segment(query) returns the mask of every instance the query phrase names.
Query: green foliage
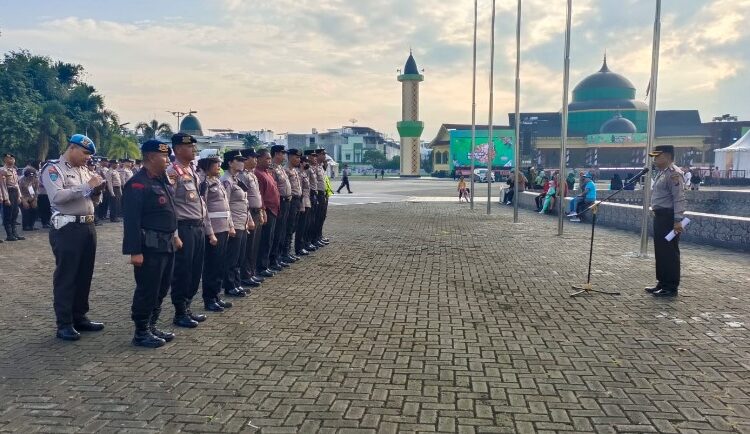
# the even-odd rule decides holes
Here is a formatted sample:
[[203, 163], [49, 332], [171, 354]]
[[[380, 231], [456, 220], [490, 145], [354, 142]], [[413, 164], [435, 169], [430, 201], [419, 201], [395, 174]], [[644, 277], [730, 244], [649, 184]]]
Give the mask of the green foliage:
[[387, 170], [400, 170], [400, 156], [395, 156], [395, 157], [387, 162], [383, 168]]
[[162, 138], [169, 138], [174, 134], [171, 126], [167, 123], [161, 123], [154, 119], [148, 122], [140, 122], [136, 127], [136, 132], [140, 132], [142, 136], [142, 141], [145, 141], [159, 137]]
[[248, 134], [244, 139], [244, 147], [249, 149], [250, 148], [255, 148], [262, 144], [261, 143], [256, 135]]
[[370, 149], [372, 150], [366, 150], [362, 158], [362, 162], [366, 164], [370, 164], [376, 169], [382, 169], [387, 164], [387, 160], [385, 155], [380, 151]]
[[113, 136], [109, 144], [106, 155], [110, 159], [133, 158], [139, 158], [140, 154], [140, 149], [134, 136], [128, 136], [116, 135], [118, 136]]
[[74, 133], [84, 133], [91, 137], [103, 155], [114, 137], [121, 136], [117, 115], [104, 108], [104, 98], [91, 86], [82, 81], [83, 66], [55, 61], [47, 57], [33, 55], [27, 51], [8, 52], [0, 61], [0, 150], [9, 150], [17, 154], [19, 162], [36, 159], [42, 160], [59, 155], [67, 145], [67, 138]]

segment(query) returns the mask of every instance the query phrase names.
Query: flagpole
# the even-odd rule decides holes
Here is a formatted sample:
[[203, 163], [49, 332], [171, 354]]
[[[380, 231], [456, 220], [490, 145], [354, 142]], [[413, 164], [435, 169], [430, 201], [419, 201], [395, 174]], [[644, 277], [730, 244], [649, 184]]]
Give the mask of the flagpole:
[[494, 156], [493, 119], [494, 101], [494, 65], [495, 43], [495, 25], [496, 7], [495, 9], [496, 0], [492, 0], [491, 38], [490, 53], [490, 76], [489, 83], [490, 87], [489, 98], [488, 142], [488, 152], [487, 157], [488, 161], [486, 177], [488, 186], [487, 193], [487, 214], [491, 215], [491, 189], [493, 176], [492, 173], [492, 160]]
[[[647, 132], [647, 144], [645, 160], [645, 169], [651, 166], [652, 158], [648, 155], [653, 149], [655, 138], [655, 132], [656, 104], [659, 62], [660, 39], [661, 19], [661, 0], [656, 0], [656, 6], [653, 36], [651, 76], [649, 86], [649, 108]], [[649, 214], [652, 178], [647, 173], [643, 190], [640, 257], [648, 256]]]
[[561, 127], [560, 167], [556, 186], [557, 190], [558, 224], [558, 236], [563, 235], [565, 214], [564, 199], [562, 184], [566, 178], [565, 171], [567, 166], [565, 157], [567, 145], [569, 109], [568, 111], [569, 91], [570, 49], [572, 10], [572, 0], [567, 0], [564, 58], [563, 93], [563, 99]]
[[514, 223], [519, 223], [518, 211], [520, 198], [519, 193], [520, 147], [520, 83], [521, 39], [521, 22], [522, 0], [518, 0], [517, 5], [516, 51], [515, 91], [515, 129], [514, 152], [513, 163], [514, 169], [513, 206], [513, 219]]
[[475, 169], [476, 128], [476, 79], [477, 57], [477, 32], [478, 0], [474, 0], [474, 16], [473, 67], [472, 92], [472, 117], [471, 140], [471, 149], [470, 153], [471, 161], [470, 175], [471, 179], [470, 183], [471, 187], [470, 196], [471, 203], [470, 207], [474, 211], [475, 177], [474, 173]]

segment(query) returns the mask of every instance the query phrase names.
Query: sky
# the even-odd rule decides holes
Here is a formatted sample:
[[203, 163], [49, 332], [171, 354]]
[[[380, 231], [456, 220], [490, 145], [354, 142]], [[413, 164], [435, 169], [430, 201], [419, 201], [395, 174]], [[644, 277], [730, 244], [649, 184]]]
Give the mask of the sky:
[[[0, 52], [22, 49], [85, 66], [85, 80], [104, 94], [106, 105], [131, 124], [156, 118], [175, 125], [175, 118], [166, 111], [196, 110], [203, 127], [302, 133], [353, 124], [351, 119], [398, 139], [396, 124], [401, 115], [401, 91], [397, 76], [412, 49], [419, 68], [424, 70], [425, 81], [421, 83], [420, 117], [425, 123], [424, 140], [432, 140], [442, 123], [471, 123], [473, 0], [0, 0]], [[728, 112], [750, 120], [748, 60], [750, 56], [750, 0], [663, 0], [661, 52], [657, 99], [657, 109], [698, 109], [704, 121]], [[637, 89], [637, 98], [644, 100], [650, 72], [654, 11], [654, 0], [574, 0], [571, 40], [571, 87], [600, 68], [605, 49], [610, 69], [628, 77]], [[565, 6], [564, 0], [524, 0], [522, 18], [521, 111], [557, 111], [561, 108]], [[496, 124], [508, 125], [508, 113], [514, 110], [514, 85], [516, 0], [497, 0], [494, 104]], [[488, 122], [491, 0], [479, 0], [477, 91], [477, 123]]]

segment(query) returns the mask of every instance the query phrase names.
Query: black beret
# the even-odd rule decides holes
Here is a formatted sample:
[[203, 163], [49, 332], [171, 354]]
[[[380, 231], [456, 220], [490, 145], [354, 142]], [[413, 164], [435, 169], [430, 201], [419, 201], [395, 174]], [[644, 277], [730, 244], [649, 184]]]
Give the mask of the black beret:
[[3, 156], [3, 158], [11, 157], [12, 158], [17, 158], [11, 153], [4, 153]]
[[229, 162], [235, 159], [239, 159], [240, 161], [244, 161], [248, 158], [242, 155], [240, 150], [231, 150], [224, 153], [223, 158], [224, 162]]
[[654, 157], [661, 154], [662, 153], [668, 153], [673, 156], [674, 156], [674, 146], [672, 145], [657, 145], [659, 146], [655, 146], [654, 150], [650, 153], [648, 154], [652, 157]]
[[212, 165], [216, 163], [220, 163], [221, 161], [218, 157], [212, 156], [209, 157], [201, 159], [199, 159], [197, 163], [197, 167], [204, 172], [209, 169]]
[[249, 148], [247, 149], [242, 149], [240, 152], [242, 156], [247, 158], [252, 157], [256, 157], [257, 155], [254, 148]]
[[322, 154], [327, 152], [326, 151], [325, 148], [319, 148], [316, 150], [318, 154]]
[[290, 155], [302, 156], [303, 154], [301, 150], [292, 148], [292, 149], [287, 150], [287, 154]]
[[109, 162], [111, 164], [116, 164], [119, 162], [115, 159], [110, 159]]
[[285, 150], [285, 146], [281, 145], [273, 145], [270, 149], [272, 155], [277, 153], [282, 152]]
[[172, 136], [171, 141], [173, 146], [185, 144], [192, 144], [197, 143], [197, 140], [191, 135], [183, 133], [177, 133]]
[[156, 139], [152, 139], [145, 142], [141, 145], [141, 152], [144, 154], [154, 152], [168, 154], [172, 153], [169, 144]]
[[316, 154], [316, 150], [305, 150], [304, 153], [304, 155], [311, 156], [309, 155], [314, 155]]
[[135, 159], [135, 163], [138, 164], [142, 163], [142, 160], [138, 159]]
[[94, 166], [96, 165], [96, 161], [93, 159], [91, 158], [87, 160], [87, 165], [90, 166]]

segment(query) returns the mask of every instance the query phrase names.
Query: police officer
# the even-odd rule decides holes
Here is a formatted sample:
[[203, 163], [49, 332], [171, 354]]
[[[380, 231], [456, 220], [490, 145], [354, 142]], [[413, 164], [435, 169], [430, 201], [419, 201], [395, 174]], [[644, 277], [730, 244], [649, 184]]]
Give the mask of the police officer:
[[135, 325], [135, 332], [132, 341], [132, 345], [152, 348], [157, 348], [174, 339], [175, 334], [157, 329], [157, 323], [160, 315], [162, 302], [169, 289], [173, 270], [175, 251], [181, 248], [181, 240], [176, 236], [177, 224], [173, 188], [165, 173], [169, 161], [170, 147], [166, 143], [153, 139], [142, 143], [141, 150], [144, 160], [143, 168], [129, 179], [123, 189], [123, 207], [124, 227], [122, 252], [126, 255], [130, 255], [130, 262], [133, 266], [136, 285], [131, 310], [131, 317]]
[[122, 181], [119, 173], [117, 160], [113, 159], [108, 161], [110, 166], [106, 174], [106, 187], [109, 193], [109, 217], [111, 222], [120, 222], [119, 218], [121, 211]]
[[316, 169], [317, 163], [316, 150], [305, 150], [304, 155], [308, 157], [308, 164], [305, 170], [308, 176], [310, 188], [310, 192], [311, 208], [307, 217], [305, 235], [305, 239], [307, 243], [305, 248], [309, 252], [317, 251], [318, 247], [314, 242], [316, 229], [319, 217], [318, 215], [320, 206], [317, 176]]
[[245, 261], [247, 234], [252, 220], [249, 220], [247, 193], [248, 188], [239, 176], [244, 170], [244, 163], [248, 159], [240, 154], [240, 150], [232, 150], [224, 153], [222, 167], [224, 174], [220, 179], [228, 197], [230, 212], [235, 230], [235, 236], [228, 238], [226, 254], [226, 259], [223, 263], [224, 267], [223, 286], [226, 296], [243, 297], [248, 294], [241, 284], [241, 268]]
[[309, 168], [308, 157], [303, 155], [300, 160], [300, 164], [296, 169], [300, 182], [302, 197], [300, 209], [297, 221], [297, 226], [295, 230], [295, 242], [294, 240], [295, 255], [299, 257], [309, 255], [309, 253], [306, 249], [307, 245], [306, 239], [307, 235], [307, 223], [309, 218], [311, 206], [310, 189], [310, 181], [307, 171]]
[[238, 176], [243, 182], [247, 188], [247, 195], [249, 212], [248, 229], [245, 257], [242, 267], [241, 276], [241, 282], [243, 286], [252, 287], [258, 287], [264, 281], [264, 277], [258, 274], [256, 268], [257, 261], [261, 238], [261, 231], [266, 219], [265, 212], [257, 178], [254, 172], [257, 165], [257, 155], [254, 149], [243, 149], [240, 154], [247, 159], [244, 163], [244, 170]]
[[[683, 230], [681, 222], [684, 216], [686, 202], [683, 185], [684, 179], [683, 173], [674, 163], [674, 147], [670, 145], [659, 145], [649, 155], [654, 158], [654, 164], [657, 170], [657, 174], [653, 184], [651, 199], [651, 205], [653, 216], [654, 250], [657, 283], [655, 287], [646, 288], [646, 291], [658, 297], [673, 297], [677, 295], [680, 282], [680, 262], [679, 235]], [[669, 242], [665, 238], [673, 229], [678, 235]]]
[[284, 256], [283, 247], [285, 243], [289, 213], [292, 197], [291, 185], [286, 172], [283, 166], [285, 153], [285, 147], [281, 145], [275, 145], [271, 147], [272, 166], [271, 170], [279, 192], [280, 198], [280, 210], [276, 220], [273, 241], [271, 248], [270, 261], [270, 268], [272, 271], [279, 272], [284, 268], [288, 267], [289, 263], [284, 261]]
[[302, 204], [302, 187], [298, 169], [300, 165], [303, 152], [297, 149], [289, 149], [287, 152], [287, 166], [285, 170], [290, 183], [292, 197], [289, 209], [286, 232], [282, 250], [283, 255], [281, 259], [285, 262], [290, 263], [297, 262], [300, 258], [292, 253], [292, 240], [295, 235], [297, 227], [297, 222], [301, 210], [304, 211], [304, 207]]
[[316, 153], [316, 157], [318, 161], [318, 165], [316, 169], [317, 179], [319, 191], [319, 199], [321, 203], [320, 210], [320, 221], [318, 222], [317, 235], [317, 244], [322, 247], [329, 244], [330, 242], [323, 234], [323, 228], [327, 216], [328, 202], [328, 195], [330, 188], [326, 173], [327, 165], [326, 150], [323, 148], [319, 148]]
[[[107, 216], [107, 212], [109, 208], [109, 201], [110, 199], [109, 188], [105, 188], [103, 191], [101, 203], [97, 207], [96, 213], [99, 221], [105, 220]], [[98, 162], [97, 174], [103, 179], [105, 179], [105, 183], [108, 177], [109, 165], [109, 160], [102, 158]]]
[[271, 248], [273, 244], [274, 232], [277, 217], [280, 213], [280, 196], [278, 188], [273, 176], [271, 168], [272, 159], [267, 149], [261, 149], [257, 151], [257, 166], [254, 172], [257, 178], [262, 199], [266, 220], [262, 226], [261, 235], [261, 239], [256, 266], [258, 275], [265, 277], [273, 277], [276, 273], [269, 269], [270, 265], [270, 260]]
[[83, 134], [75, 134], [69, 140], [68, 147], [60, 159], [51, 161], [43, 167], [41, 179], [49, 197], [53, 213], [49, 235], [50, 246], [55, 257], [56, 267], [53, 278], [54, 294], [54, 307], [57, 319], [57, 337], [64, 340], [80, 340], [80, 331], [101, 331], [105, 324], [91, 321], [85, 316], [89, 310], [89, 295], [95, 260], [97, 240], [94, 224], [94, 207], [100, 200], [103, 181], [99, 176], [90, 172], [85, 168], [86, 162], [96, 151], [95, 143]]
[[121, 185], [125, 185], [133, 175], [132, 166], [133, 160], [126, 158], [120, 160], [120, 166], [118, 170], [120, 177], [121, 181]]
[[0, 168], [0, 177], [4, 178], [5, 190], [8, 196], [4, 202], [3, 211], [3, 222], [7, 237], [5, 241], [16, 241], [26, 239], [22, 236], [19, 236], [16, 229], [21, 197], [19, 187], [18, 169], [15, 165], [15, 155], [8, 153], [3, 156], [4, 162], [4, 166]]
[[205, 221], [207, 217], [205, 204], [199, 194], [198, 185], [198, 176], [192, 163], [196, 153], [195, 138], [188, 134], [176, 133], [171, 139], [175, 160], [166, 171], [175, 189], [175, 202], [177, 218], [178, 235], [183, 247], [175, 254], [175, 264], [170, 293], [175, 310], [174, 325], [187, 328], [194, 328], [207, 319], [205, 315], [193, 313], [189, 307], [198, 290], [203, 269], [205, 246]]

